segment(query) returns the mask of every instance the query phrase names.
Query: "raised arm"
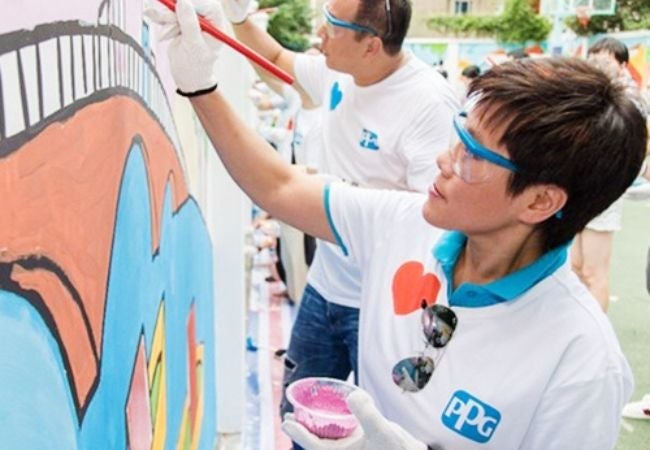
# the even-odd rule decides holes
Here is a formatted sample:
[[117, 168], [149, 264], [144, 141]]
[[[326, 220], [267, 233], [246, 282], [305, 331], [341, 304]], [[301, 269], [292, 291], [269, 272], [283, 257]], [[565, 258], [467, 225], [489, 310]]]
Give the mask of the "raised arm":
[[[284, 163], [275, 150], [239, 119], [226, 101], [216, 89], [214, 70], [217, 54], [214, 40], [200, 31], [195, 11], [189, 0], [177, 0], [176, 23], [164, 23], [174, 35], [168, 49], [171, 71], [181, 94], [189, 97], [213, 145], [228, 171], [238, 185], [261, 207], [279, 219], [314, 236], [330, 241], [334, 241], [326, 216], [323, 200], [324, 182], [316, 176], [309, 175]], [[218, 9], [205, 16], [219, 26]]]
[[328, 224], [324, 208], [323, 197], [324, 183], [320, 177], [313, 175], [308, 175], [302, 171], [285, 163], [274, 149], [241, 121], [218, 92], [208, 94], [192, 98], [191, 102], [209, 137], [226, 168], [237, 184], [263, 209], [279, 219], [314, 236], [333, 242], [334, 238]]
[[[273, 37], [264, 30], [255, 25], [252, 20], [248, 20], [248, 16], [250, 5], [252, 0], [221, 0], [227, 17], [230, 21], [237, 39], [245, 44], [290, 74], [295, 78], [294, 64], [296, 53], [286, 49], [279, 44]], [[273, 76], [258, 66], [253, 64], [254, 68], [263, 81], [267, 82]], [[292, 86], [300, 93], [301, 97], [308, 96], [304, 91], [300, 84], [297, 80]]]

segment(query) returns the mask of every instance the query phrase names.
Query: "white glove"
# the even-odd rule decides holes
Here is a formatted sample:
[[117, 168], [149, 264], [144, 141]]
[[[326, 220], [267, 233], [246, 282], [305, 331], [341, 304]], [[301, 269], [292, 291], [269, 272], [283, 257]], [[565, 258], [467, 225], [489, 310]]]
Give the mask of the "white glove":
[[310, 432], [295, 420], [293, 414], [287, 414], [282, 426], [283, 430], [294, 441], [308, 450], [427, 450], [427, 446], [416, 439], [398, 425], [384, 418], [379, 412], [369, 394], [361, 389], [357, 389], [348, 396], [348, 406], [357, 418], [360, 425], [351, 436], [336, 440], [320, 438]]
[[189, 0], [178, 0], [176, 4], [176, 13], [166, 10], [151, 8], [145, 9], [145, 15], [154, 22], [164, 27], [161, 40], [169, 39], [168, 56], [172, 75], [180, 92], [185, 94], [194, 93], [215, 87], [217, 83], [215, 68], [218, 52], [223, 44], [215, 38], [202, 32], [199, 27], [197, 12], [218, 28], [222, 28], [224, 23], [223, 16], [220, 6], [217, 2], [208, 0], [193, 0], [194, 4]]
[[257, 4], [252, 0], [222, 0], [224, 9], [226, 16], [231, 23], [236, 24], [240, 24], [244, 22], [248, 16], [253, 10], [257, 9]]
[[643, 182], [638, 184], [630, 186], [624, 193], [624, 198], [636, 201], [641, 201], [650, 199], [650, 182]]

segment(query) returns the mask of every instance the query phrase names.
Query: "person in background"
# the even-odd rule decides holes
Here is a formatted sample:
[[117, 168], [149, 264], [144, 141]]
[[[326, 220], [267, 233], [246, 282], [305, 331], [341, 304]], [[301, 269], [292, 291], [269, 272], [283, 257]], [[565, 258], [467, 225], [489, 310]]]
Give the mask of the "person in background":
[[523, 48], [518, 48], [508, 51], [506, 54], [509, 60], [518, 60], [523, 59], [531, 57], [530, 56], [527, 51]]
[[[571, 261], [574, 270], [596, 298], [605, 312], [608, 308], [610, 297], [609, 286], [610, 266], [614, 233], [622, 228], [622, 213], [623, 207], [622, 198], [611, 205], [608, 209], [588, 223], [583, 231], [577, 235], [571, 249]], [[608, 37], [599, 40], [588, 49], [588, 61], [600, 69], [623, 87], [626, 93], [635, 103], [641, 112], [645, 114], [645, 109], [638, 89], [631, 78], [627, 69], [629, 55], [628, 50], [624, 43], [614, 38]], [[612, 147], [610, 154], [605, 157], [609, 160], [615, 160], [623, 149]]]
[[460, 83], [461, 91], [459, 95], [460, 101], [462, 105], [467, 99], [467, 92], [469, 88], [470, 82], [481, 74], [481, 70], [478, 66], [474, 65], [469, 65], [462, 70], [460, 78]]
[[[358, 188], [341, 182], [329, 183], [289, 166], [238, 118], [218, 90], [213, 68], [217, 55], [201, 33], [193, 6], [186, 0], [178, 0], [176, 14], [178, 30], [169, 47], [170, 67], [180, 93], [187, 96], [230, 175], [255, 202], [278, 218], [321, 239], [336, 243], [362, 267], [362, 286], [360, 335], [360, 388], [348, 397], [348, 404], [362, 425], [348, 438], [333, 440], [317, 438], [288, 414], [282, 427], [294, 440], [308, 449], [523, 449], [534, 450], [562, 448], [598, 450], [614, 448], [619, 430], [621, 410], [633, 388], [632, 374], [605, 313], [566, 263], [568, 244], [577, 232], [623, 193], [640, 171], [647, 142], [645, 119], [621, 87], [592, 65], [574, 58], [525, 59], [496, 66], [473, 82], [469, 91], [474, 100], [452, 119], [458, 142], [436, 158], [440, 174], [432, 176], [427, 193]], [[620, 149], [617, 159], [606, 158], [612, 147]]]
[[[271, 36], [248, 19], [249, 4], [247, 0], [223, 0], [224, 9], [238, 39], [295, 77], [294, 87], [322, 106], [322, 154], [320, 172], [360, 186], [425, 192], [431, 179], [437, 171], [434, 158], [448, 147], [452, 134], [451, 120], [459, 105], [450, 85], [432, 68], [402, 48], [411, 17], [411, 2], [407, 0], [331, 0], [324, 4], [317, 33], [321, 40], [322, 55], [297, 54], [281, 47]], [[357, 262], [338, 247], [327, 242], [319, 242], [307, 278], [307, 285], [294, 323], [285, 361], [284, 386], [304, 377], [317, 376], [347, 379], [352, 371], [358, 378], [358, 324], [362, 274]], [[281, 415], [292, 409], [285, 398], [282, 403]]]

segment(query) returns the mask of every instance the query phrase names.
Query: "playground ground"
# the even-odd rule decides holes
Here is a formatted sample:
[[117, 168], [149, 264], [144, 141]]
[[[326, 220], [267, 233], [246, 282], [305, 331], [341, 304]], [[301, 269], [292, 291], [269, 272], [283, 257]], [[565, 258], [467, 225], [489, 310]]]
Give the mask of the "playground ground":
[[[638, 202], [626, 201], [624, 207], [623, 229], [615, 236], [611, 276], [611, 295], [617, 300], [611, 302], [608, 314], [614, 326], [625, 354], [632, 368], [635, 378], [635, 391], [632, 400], [638, 400], [645, 394], [650, 394], [650, 296], [645, 287], [645, 263], [650, 242], [650, 202]], [[650, 420], [624, 420], [616, 450], [631, 450], [650, 449]]]

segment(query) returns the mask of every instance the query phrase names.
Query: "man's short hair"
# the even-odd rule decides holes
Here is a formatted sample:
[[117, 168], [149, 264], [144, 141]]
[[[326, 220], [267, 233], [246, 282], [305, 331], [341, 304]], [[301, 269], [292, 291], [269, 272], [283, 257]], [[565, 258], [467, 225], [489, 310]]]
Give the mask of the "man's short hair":
[[505, 147], [513, 161], [521, 170], [511, 175], [508, 190], [513, 196], [536, 184], [552, 184], [564, 189], [568, 197], [560, 218], [551, 217], [537, 226], [541, 231], [544, 250], [548, 250], [568, 241], [584, 228], [586, 224], [622, 195], [638, 174], [645, 155], [647, 130], [644, 117], [620, 85], [587, 62], [574, 58], [545, 58], [513, 61], [495, 66], [470, 83], [469, 95], [475, 94], [477, 113], [484, 114], [481, 118], [488, 127], [497, 123], [508, 123], [500, 142]]
[[[359, 0], [359, 4], [355, 18], [355, 22], [369, 27], [377, 32], [382, 40], [385, 50], [388, 54], [393, 55], [399, 53], [409, 27], [412, 13], [412, 9], [410, 0]], [[388, 12], [386, 5], [387, 1], [390, 5], [390, 18], [387, 16]], [[365, 33], [358, 33], [360, 39]], [[389, 34], [389, 19], [391, 24]]]
[[465, 77], [471, 79], [478, 77], [480, 75], [481, 71], [479, 67], [475, 65], [469, 65], [462, 70], [461, 74]]
[[600, 53], [608, 53], [612, 54], [619, 64], [629, 63], [629, 54], [627, 46], [619, 40], [611, 37], [604, 37], [595, 42], [588, 50], [588, 55]]

